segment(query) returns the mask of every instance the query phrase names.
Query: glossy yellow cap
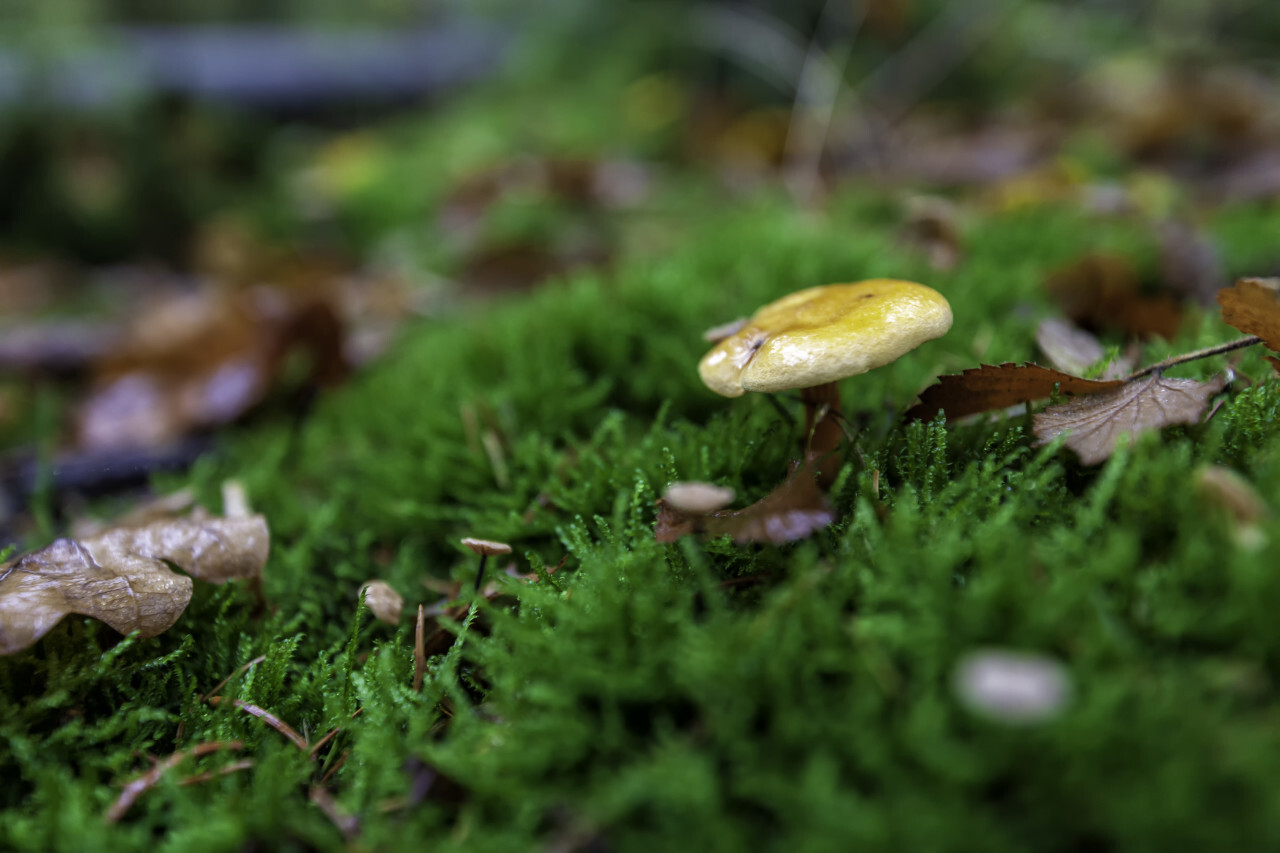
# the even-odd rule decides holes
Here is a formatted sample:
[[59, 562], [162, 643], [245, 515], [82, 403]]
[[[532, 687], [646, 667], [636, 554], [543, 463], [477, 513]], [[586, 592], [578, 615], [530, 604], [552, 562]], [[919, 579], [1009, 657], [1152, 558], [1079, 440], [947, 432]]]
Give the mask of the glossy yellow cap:
[[740, 330], [719, 342], [699, 363], [700, 377], [712, 391], [733, 398], [747, 391], [773, 392], [812, 387], [856, 375], [890, 363], [924, 342], [944, 335], [953, 324], [949, 302], [938, 292], [918, 283], [891, 279], [874, 279], [855, 283], [818, 286], [793, 293], [761, 308]]

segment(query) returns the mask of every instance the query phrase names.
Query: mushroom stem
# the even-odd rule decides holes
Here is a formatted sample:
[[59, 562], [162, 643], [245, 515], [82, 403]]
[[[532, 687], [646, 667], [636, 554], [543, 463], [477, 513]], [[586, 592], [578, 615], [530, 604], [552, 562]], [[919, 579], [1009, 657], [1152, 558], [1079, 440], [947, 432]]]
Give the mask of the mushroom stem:
[[481, 586], [489, 554], [481, 554], [480, 558], [480, 562], [476, 577], [474, 590], [477, 594], [481, 590]]
[[838, 454], [832, 453], [840, 447], [844, 434], [839, 422], [841, 410], [838, 383], [834, 381], [802, 389], [801, 398], [805, 407], [805, 437], [807, 444], [806, 458], [813, 460], [821, 484], [828, 487], [838, 475], [841, 460]]

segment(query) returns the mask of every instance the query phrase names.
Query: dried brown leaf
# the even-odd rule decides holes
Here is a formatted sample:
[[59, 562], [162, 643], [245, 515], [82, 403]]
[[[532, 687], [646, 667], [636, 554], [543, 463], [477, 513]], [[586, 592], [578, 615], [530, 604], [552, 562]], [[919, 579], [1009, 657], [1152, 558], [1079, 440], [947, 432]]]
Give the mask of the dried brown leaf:
[[1222, 308], [1224, 322], [1245, 333], [1260, 337], [1271, 350], [1280, 352], [1280, 278], [1244, 278], [1218, 293], [1217, 299]]
[[664, 499], [658, 499], [657, 504], [657, 515], [655, 523], [655, 540], [664, 543], [673, 542], [685, 536], [695, 533], [695, 522], [702, 522], [702, 517], [692, 516], [676, 508]]
[[294, 350], [305, 350], [310, 358], [310, 382], [317, 386], [334, 384], [346, 374], [342, 323], [331, 300], [324, 296], [295, 295], [265, 287], [233, 294], [214, 289], [156, 301], [134, 317], [125, 335], [128, 343], [98, 364], [90, 391], [77, 414], [75, 428], [78, 446], [89, 450], [161, 446], [197, 429], [213, 427], [237, 419], [264, 399]]
[[1059, 318], [1051, 317], [1041, 321], [1037, 327], [1035, 337], [1038, 346], [1049, 362], [1058, 370], [1077, 375], [1084, 373], [1105, 356], [1105, 349], [1093, 334]]
[[1137, 270], [1125, 257], [1103, 253], [1085, 255], [1074, 263], [1052, 272], [1046, 281], [1046, 287], [1063, 312], [1071, 319], [1088, 327], [1112, 329], [1141, 338], [1156, 336], [1171, 340], [1181, 325], [1181, 307], [1177, 300], [1166, 294], [1144, 295]]
[[1153, 373], [1129, 381], [1114, 391], [1085, 397], [1047, 408], [1033, 416], [1033, 430], [1041, 445], [1064, 433], [1069, 434], [1065, 442], [1087, 466], [1109, 459], [1122, 435], [1130, 435], [1177, 424], [1193, 424], [1199, 421], [1211, 397], [1225, 387], [1227, 379], [1220, 376], [1206, 382], [1187, 379], [1169, 379]]
[[958, 211], [953, 203], [943, 197], [913, 196], [905, 201], [905, 221], [899, 231], [900, 240], [924, 253], [932, 269], [940, 271], [952, 270], [957, 264], [963, 254]]
[[[137, 630], [144, 637], [156, 636], [173, 625], [186, 607], [192, 592], [191, 577], [215, 583], [260, 576], [269, 549], [269, 533], [262, 515], [230, 519], [205, 517], [163, 520], [138, 527], [117, 527], [79, 540], [59, 539], [50, 545], [0, 565], [0, 654], [11, 654], [30, 646], [66, 615], [74, 612], [101, 620], [124, 635]], [[192, 577], [179, 575], [165, 565], [172, 562]]]
[[[1093, 334], [1061, 319], [1051, 317], [1041, 321], [1036, 330], [1037, 345], [1055, 369], [1074, 375], [1083, 374], [1106, 356], [1106, 350]], [[1139, 346], [1134, 344], [1119, 356], [1108, 363], [1100, 375], [1103, 380], [1120, 379], [1130, 374], [1136, 368]]]
[[1004, 363], [1000, 365], [982, 365], [959, 374], [940, 376], [938, 384], [926, 388], [920, 395], [920, 402], [906, 413], [906, 419], [930, 420], [943, 410], [952, 419], [1050, 397], [1056, 388], [1061, 392], [1071, 394], [1095, 394], [1118, 388], [1125, 383], [1118, 380], [1089, 380], [1033, 364]]
[[1210, 236], [1190, 222], [1171, 220], [1161, 224], [1158, 228], [1161, 282], [1169, 291], [1201, 305], [1211, 305], [1217, 292], [1228, 280], [1217, 245]]

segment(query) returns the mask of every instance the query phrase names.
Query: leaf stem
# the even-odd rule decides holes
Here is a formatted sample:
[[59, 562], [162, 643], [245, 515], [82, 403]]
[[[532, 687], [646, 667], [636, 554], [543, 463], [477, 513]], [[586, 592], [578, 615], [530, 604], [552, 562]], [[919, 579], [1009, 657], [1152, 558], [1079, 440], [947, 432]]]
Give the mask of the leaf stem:
[[1143, 368], [1127, 376], [1125, 380], [1131, 380], [1139, 378], [1155, 373], [1159, 373], [1171, 367], [1181, 364], [1229, 352], [1259, 343], [1263, 340], [1257, 336], [1249, 336], [1234, 341], [1171, 357]]

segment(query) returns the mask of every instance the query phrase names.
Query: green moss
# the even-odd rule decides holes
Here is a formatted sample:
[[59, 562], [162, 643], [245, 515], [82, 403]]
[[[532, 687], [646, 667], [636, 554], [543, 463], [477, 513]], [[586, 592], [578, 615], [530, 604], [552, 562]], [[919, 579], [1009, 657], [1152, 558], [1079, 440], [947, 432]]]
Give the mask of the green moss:
[[[1243, 363], [1259, 384], [1230, 396], [1209, 426], [1145, 437], [1097, 469], [1083, 469], [1059, 447], [1033, 448], [1023, 422], [903, 425], [897, 415], [938, 371], [1032, 357], [1033, 318], [1050, 310], [1037, 285], [1044, 272], [1099, 242], [1138, 246], [1134, 231], [1048, 209], [973, 224], [966, 261], [951, 274], [929, 275], [893, 244], [873, 198], [841, 198], [826, 218], [802, 217], [766, 197], [700, 222], [664, 256], [628, 256], [613, 275], [567, 278], [522, 299], [412, 329], [390, 357], [324, 401], [299, 433], [265, 424], [232, 437], [222, 458], [200, 463], [189, 478], [212, 503], [222, 478], [236, 475], [273, 526], [264, 609], [244, 587], [200, 587], [178, 626], [158, 639], [121, 641], [92, 621], [69, 618], [30, 651], [0, 661], [0, 835], [13, 850], [199, 848], [342, 849], [344, 839], [306, 794], [346, 754], [329, 783], [341, 807], [358, 817], [367, 849], [391, 849], [418, 838], [444, 849], [508, 849], [602, 841], [621, 851], [685, 845], [725, 850], [847, 848], [1039, 850], [1273, 847], [1280, 839], [1274, 771], [1280, 643], [1275, 541], [1247, 552], [1192, 487], [1197, 466], [1216, 461], [1238, 468], [1271, 506], [1280, 505], [1275, 384], [1265, 363]], [[843, 387], [864, 464], [850, 461], [836, 486], [837, 524], [794, 546], [736, 546], [724, 540], [653, 542], [653, 500], [671, 479], [705, 479], [733, 486], [746, 503], [780, 481], [800, 439], [796, 402], [714, 398], [695, 377], [702, 330], [802, 285], [891, 274], [925, 277], [949, 295], [957, 317], [952, 334]], [[424, 577], [474, 578], [475, 562], [456, 542], [468, 534], [512, 541], [517, 569], [542, 571], [542, 583], [500, 579], [508, 594], [447, 628], [463, 638], [429, 666], [422, 693], [413, 692], [412, 625], [386, 628], [357, 607], [359, 585], [383, 576], [413, 604], [432, 602]], [[1041, 651], [1062, 659], [1074, 680], [1074, 701], [1057, 721], [1008, 729], [969, 714], [951, 693], [951, 670], [964, 653], [989, 644]], [[229, 739], [245, 744], [237, 754], [179, 766], [109, 829], [100, 817], [147, 758]], [[314, 763], [231, 698], [267, 709], [312, 740], [342, 727]], [[1226, 240], [1233, 258], [1256, 257], [1264, 234], [1244, 215], [1223, 219], [1252, 237]], [[253, 767], [186, 788], [178, 779], [238, 757]], [[265, 660], [228, 681], [216, 708], [199, 697], [259, 655]], [[1187, 331], [1187, 341], [1230, 334], [1207, 320]]]

